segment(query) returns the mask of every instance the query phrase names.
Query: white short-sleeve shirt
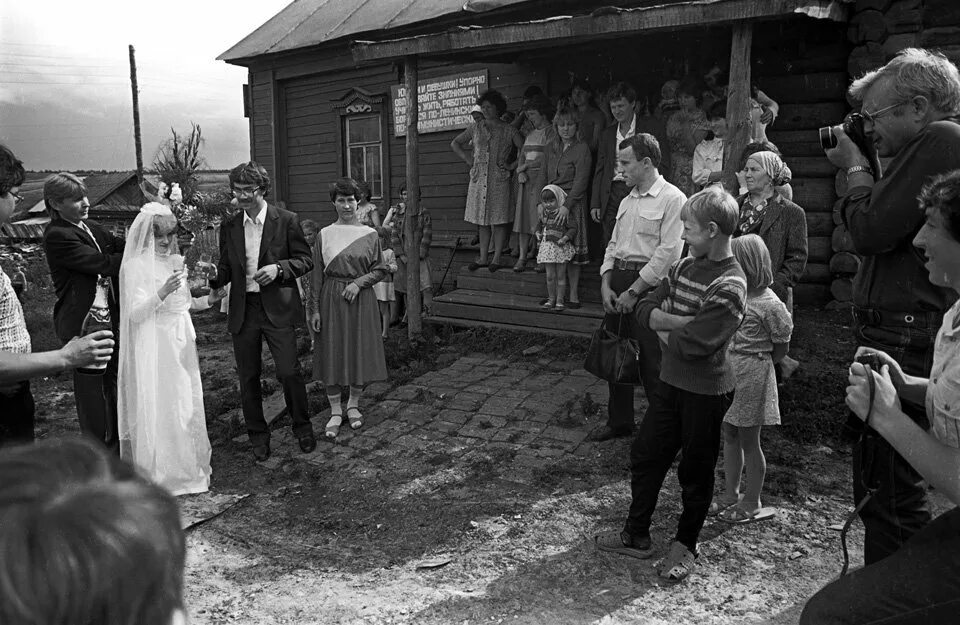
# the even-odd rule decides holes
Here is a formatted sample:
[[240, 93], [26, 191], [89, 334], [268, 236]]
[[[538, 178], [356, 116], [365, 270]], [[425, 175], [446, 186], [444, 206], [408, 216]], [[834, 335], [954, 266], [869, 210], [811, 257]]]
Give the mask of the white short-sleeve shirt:
[[945, 444], [955, 448], [960, 448], [960, 317], [960, 301], [957, 301], [944, 316], [943, 322], [936, 339], [933, 363], [926, 395], [926, 411], [931, 423], [931, 431], [936, 438]]

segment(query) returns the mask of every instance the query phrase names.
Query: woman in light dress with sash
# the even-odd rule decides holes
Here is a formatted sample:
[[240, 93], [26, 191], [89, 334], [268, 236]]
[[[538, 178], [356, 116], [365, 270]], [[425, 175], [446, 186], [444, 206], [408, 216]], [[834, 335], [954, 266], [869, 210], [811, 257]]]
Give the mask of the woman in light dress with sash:
[[338, 215], [338, 221], [320, 230], [313, 247], [314, 266], [312, 295], [308, 303], [311, 324], [317, 336], [314, 352], [314, 377], [324, 383], [332, 414], [325, 428], [327, 438], [336, 438], [343, 420], [342, 387], [349, 387], [349, 397], [345, 412], [352, 429], [359, 429], [364, 422], [359, 403], [364, 384], [387, 379], [385, 356], [381, 334], [381, 321], [377, 300], [372, 287], [387, 275], [388, 269], [383, 259], [378, 231], [360, 223], [357, 214], [357, 204], [360, 194], [356, 181], [342, 177], [331, 187], [330, 194]]
[[176, 232], [178, 222], [168, 206], [154, 202], [143, 207], [131, 226], [120, 271], [120, 331], [125, 340], [120, 344], [118, 382], [118, 420], [121, 457], [132, 462], [152, 480], [177, 496], [208, 491], [211, 475], [211, 448], [207, 433], [195, 332], [189, 311], [206, 309], [223, 298], [225, 290], [215, 291], [204, 297], [192, 298], [187, 286], [182, 257], [177, 253]]

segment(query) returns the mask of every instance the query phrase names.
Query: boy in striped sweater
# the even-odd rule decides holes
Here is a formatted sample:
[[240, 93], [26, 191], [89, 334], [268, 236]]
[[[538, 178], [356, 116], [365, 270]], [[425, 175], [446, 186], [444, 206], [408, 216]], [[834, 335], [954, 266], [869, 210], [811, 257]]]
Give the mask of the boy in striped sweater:
[[657, 571], [662, 578], [676, 582], [686, 578], [696, 561], [698, 536], [706, 518], [713, 494], [715, 466], [718, 458], [723, 417], [732, 400], [735, 376], [725, 350], [743, 318], [746, 299], [746, 279], [732, 253], [730, 241], [738, 220], [738, 205], [733, 197], [718, 187], [711, 187], [692, 196], [682, 208], [683, 239], [689, 247], [690, 255], [677, 261], [659, 285], [637, 304], [635, 311], [639, 324], [658, 332], [663, 343], [659, 385], [648, 394], [649, 406], [631, 448], [632, 502], [623, 532], [608, 532], [595, 537], [599, 549], [639, 558], [649, 558], [653, 552], [649, 528], [664, 478], [679, 450], [683, 452], [677, 472], [682, 491], [682, 510], [675, 539]]

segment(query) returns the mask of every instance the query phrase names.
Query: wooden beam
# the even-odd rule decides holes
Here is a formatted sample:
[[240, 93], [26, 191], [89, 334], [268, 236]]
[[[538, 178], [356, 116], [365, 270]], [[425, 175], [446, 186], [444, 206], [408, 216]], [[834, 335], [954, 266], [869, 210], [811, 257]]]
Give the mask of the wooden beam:
[[409, 56], [404, 59], [404, 72], [407, 131], [406, 136], [406, 183], [407, 195], [404, 225], [406, 265], [407, 273], [406, 313], [407, 317], [409, 339], [414, 340], [422, 334], [422, 306], [420, 286], [420, 261], [419, 257], [420, 235], [416, 227], [420, 214], [420, 203], [418, 149], [418, 70], [417, 56]]
[[751, 126], [750, 117], [751, 52], [753, 27], [751, 22], [741, 22], [733, 26], [732, 31], [727, 107], [727, 118], [729, 147], [725, 152], [722, 177], [723, 183], [727, 190], [736, 195], [740, 186], [736, 178], [739, 158], [750, 139]]
[[643, 32], [701, 27], [720, 24], [737, 24], [748, 20], [775, 19], [795, 15], [846, 22], [847, 6], [839, 0], [692, 0], [682, 3], [625, 9], [615, 9], [599, 14], [556, 17], [537, 21], [479, 27], [463, 26], [450, 31], [382, 41], [356, 41], [350, 48], [356, 63], [363, 63], [416, 56], [442, 55], [454, 52], [501, 49], [524, 41], [528, 47], [546, 47], [556, 44], [568, 45], [573, 41], [628, 36]]

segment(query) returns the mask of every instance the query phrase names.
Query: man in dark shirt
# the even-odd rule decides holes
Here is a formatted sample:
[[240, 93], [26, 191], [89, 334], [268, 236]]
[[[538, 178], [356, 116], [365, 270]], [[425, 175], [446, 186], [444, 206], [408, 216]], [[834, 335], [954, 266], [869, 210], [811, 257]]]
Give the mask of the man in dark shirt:
[[[863, 262], [854, 280], [854, 335], [860, 344], [887, 352], [910, 374], [928, 377], [932, 363], [934, 340], [944, 313], [952, 303], [948, 290], [930, 284], [923, 254], [911, 244], [925, 217], [916, 197], [933, 176], [960, 168], [960, 126], [955, 119], [960, 112], [960, 72], [944, 55], [919, 49], [905, 49], [883, 67], [855, 80], [849, 90], [851, 98], [861, 102], [867, 138], [875, 143], [880, 157], [892, 159], [881, 177], [875, 181], [870, 162], [840, 128], [835, 128], [839, 146], [826, 152], [831, 162], [847, 172], [848, 190], [842, 202], [842, 216]], [[853, 474], [855, 500], [861, 501], [868, 487], [880, 487], [859, 514], [865, 525], [865, 563], [870, 564], [890, 555], [930, 520], [922, 478], [886, 441], [869, 431], [854, 447]], [[923, 406], [903, 404], [904, 411], [923, 427], [928, 427]]]

